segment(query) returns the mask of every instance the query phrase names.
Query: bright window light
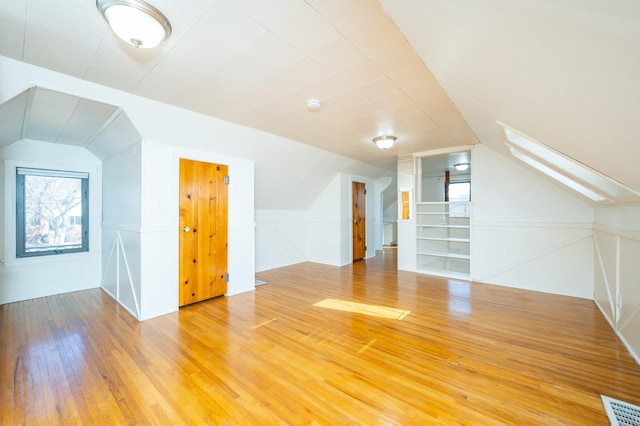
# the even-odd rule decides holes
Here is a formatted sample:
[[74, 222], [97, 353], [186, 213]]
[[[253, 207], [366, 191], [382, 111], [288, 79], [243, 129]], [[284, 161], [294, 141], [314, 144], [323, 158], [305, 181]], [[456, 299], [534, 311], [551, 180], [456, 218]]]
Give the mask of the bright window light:
[[88, 251], [88, 174], [84, 173], [26, 168], [19, 167], [16, 171], [16, 257], [23, 257], [49, 255]]
[[449, 202], [466, 202], [470, 201], [470, 191], [471, 189], [470, 182], [467, 181], [463, 182], [451, 182], [449, 185]]
[[588, 198], [596, 202], [600, 202], [607, 201], [608, 199], [573, 180], [566, 176], [535, 160], [512, 146], [509, 146], [511, 153], [514, 157], [550, 177]]
[[639, 193], [600, 173], [562, 154], [535, 141], [503, 124], [498, 122], [503, 129], [510, 148], [513, 155], [520, 160], [595, 201], [613, 201], [619, 199], [639, 197]]

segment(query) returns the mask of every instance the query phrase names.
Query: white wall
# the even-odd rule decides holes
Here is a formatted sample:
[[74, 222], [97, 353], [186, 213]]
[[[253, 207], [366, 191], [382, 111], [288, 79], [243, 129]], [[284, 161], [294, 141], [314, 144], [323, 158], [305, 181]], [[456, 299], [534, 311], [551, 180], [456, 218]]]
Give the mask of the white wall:
[[[374, 246], [375, 250], [382, 250], [385, 241], [386, 223], [385, 211], [391, 206], [397, 206], [396, 195], [397, 188], [396, 187], [394, 178], [390, 177], [375, 178], [373, 189], [369, 189], [373, 191], [372, 197], [376, 203], [375, 207], [376, 217], [380, 219], [376, 221], [374, 232]], [[396, 228], [394, 219], [393, 222], [393, 230], [394, 236]], [[389, 194], [393, 194], [393, 201], [389, 200]], [[397, 214], [397, 210], [394, 210]]]
[[[307, 251], [309, 261], [338, 266], [346, 263], [343, 258], [344, 243], [348, 236], [343, 233], [344, 212], [345, 206], [340, 205], [344, 202], [342, 194], [343, 189], [342, 183], [346, 178], [339, 173], [316, 199], [307, 212]], [[351, 245], [351, 239], [347, 242]]]
[[137, 143], [103, 162], [103, 196], [102, 229], [103, 240], [102, 253], [102, 288], [106, 291], [130, 312], [139, 319], [141, 318], [142, 283], [141, 244], [142, 192], [142, 177], [141, 173], [142, 157], [142, 143]]
[[390, 204], [383, 212], [383, 244], [385, 245], [389, 244], [393, 242], [397, 243], [398, 237], [398, 213], [399, 205], [397, 201]]
[[[372, 183], [376, 178], [394, 175], [388, 171], [281, 137], [157, 102], [9, 59], [0, 57], [3, 76], [0, 82], [0, 101], [8, 99], [34, 84], [122, 107], [145, 140], [143, 152], [161, 145], [170, 150], [180, 147], [205, 161], [213, 153], [222, 158], [243, 159], [254, 165], [251, 174], [255, 173], [255, 188], [242, 199], [242, 211], [253, 212], [258, 209], [257, 215], [260, 221], [254, 230], [253, 218], [230, 224], [248, 245], [230, 244], [230, 254], [235, 251], [237, 257], [249, 259], [249, 267], [241, 271], [244, 277], [257, 264], [262, 269], [300, 262], [302, 246], [308, 251], [308, 239], [302, 244], [297, 238], [312, 228], [311, 232], [317, 232], [305, 217], [303, 226], [306, 230], [297, 234], [293, 241], [288, 241], [289, 229], [281, 239], [273, 231], [296, 222], [296, 212], [309, 210], [330, 183], [340, 174], [368, 179], [368, 189], [373, 188]], [[149, 152], [149, 156], [157, 155], [161, 158], [149, 159], [143, 153], [142, 197], [156, 197], [147, 194], [147, 190], [162, 198], [166, 193], [166, 187], [156, 190], [152, 181], [166, 182], [168, 170], [174, 170], [163, 154]], [[341, 189], [338, 203], [340, 215], [340, 239], [335, 242], [335, 253], [340, 253], [339, 263], [345, 263], [345, 254], [351, 251], [350, 216], [341, 204], [348, 194]], [[151, 246], [170, 239], [168, 225], [162, 223], [157, 233], [149, 234], [143, 222], [141, 232], [141, 246]], [[377, 211], [368, 209], [367, 237], [369, 242], [367, 256], [374, 256], [376, 221], [380, 215]], [[154, 262], [142, 250], [141, 297], [145, 298], [144, 283], [146, 274], [153, 274], [154, 270], [146, 267], [144, 261]], [[143, 219], [154, 207], [154, 201], [146, 198], [142, 207]], [[320, 247], [312, 259], [322, 259], [328, 250]], [[155, 161], [163, 165], [161, 170], [146, 172]], [[259, 236], [258, 251], [254, 256], [255, 235]], [[234, 290], [246, 288], [248, 284], [244, 283], [229, 288]], [[141, 304], [141, 316], [145, 316], [144, 299]], [[379, 201], [368, 201], [368, 205], [375, 206]], [[160, 257], [165, 260], [168, 252], [162, 252]], [[265, 242], [262, 237], [274, 236]]]
[[[0, 304], [91, 288], [98, 287], [100, 282], [100, 261], [101, 239], [100, 227], [101, 207], [101, 182], [102, 176], [101, 161], [84, 149], [73, 146], [26, 140], [22, 140], [7, 146], [0, 150], [0, 158], [3, 162], [3, 173], [0, 177], [0, 188], [2, 203], [2, 235], [0, 279]], [[15, 204], [15, 169], [20, 166], [49, 169], [89, 172], [89, 214], [90, 218], [89, 233], [89, 252], [16, 259]]]
[[[229, 189], [229, 295], [254, 289], [255, 236], [254, 221], [254, 167], [252, 161], [237, 156], [250, 156], [256, 146], [271, 140], [289, 149], [297, 143], [252, 129], [177, 108], [9, 59], [0, 56], [0, 66], [3, 70], [0, 82], [0, 102], [9, 99], [34, 84], [110, 104], [121, 106], [146, 140], [139, 148], [141, 153], [114, 160], [107, 185], [115, 187], [107, 208], [131, 205], [130, 210], [122, 211], [116, 218], [107, 215], [119, 232], [122, 244], [114, 245], [116, 229], [105, 232], [105, 263], [113, 247], [125, 248], [120, 254], [120, 262], [127, 260], [129, 267], [107, 268], [102, 277], [109, 292], [123, 290], [123, 294], [118, 295], [125, 306], [142, 320], [177, 309], [177, 241], [178, 158], [182, 156], [198, 160], [228, 164], [233, 179]], [[97, 287], [101, 281], [101, 259], [97, 253], [89, 270], [95, 279], [79, 281], [85, 269], [72, 268], [57, 262], [55, 268], [67, 270], [69, 285]], [[128, 188], [118, 179], [116, 173], [128, 173], [136, 175]], [[99, 227], [92, 239], [92, 250], [101, 251]], [[92, 157], [97, 164], [101, 163], [82, 148], [76, 148]], [[49, 294], [62, 292], [57, 285]], [[44, 274], [35, 283], [42, 286]], [[100, 217], [99, 204], [94, 217]], [[82, 160], [83, 167], [93, 163]], [[30, 293], [20, 296], [25, 298], [32, 297]], [[124, 288], [135, 289], [127, 294]], [[48, 281], [51, 274], [45, 274]]]
[[410, 218], [405, 220], [398, 215], [397, 233], [398, 239], [398, 246], [397, 265], [399, 270], [412, 271], [416, 271], [416, 226], [414, 205], [415, 201], [415, 176], [414, 165], [415, 161], [412, 156], [407, 156], [399, 159], [398, 164], [397, 176], [398, 184], [398, 195], [397, 199], [401, 200], [400, 192], [407, 191], [410, 193]]
[[228, 190], [228, 269], [230, 278], [226, 295], [228, 296], [255, 289], [254, 245], [253, 162], [202, 151], [188, 150], [180, 147], [154, 144], [143, 141], [104, 162], [104, 212], [103, 287], [138, 319], [143, 320], [178, 310], [179, 226], [179, 159], [184, 158], [229, 166], [230, 184]]
[[[381, 246], [381, 218], [379, 212], [381, 208], [380, 193], [384, 188], [376, 190], [374, 179], [368, 177], [343, 173], [339, 173], [324, 189], [307, 210], [256, 210], [256, 270], [261, 271], [306, 261], [342, 266], [352, 262], [352, 182], [364, 182], [367, 190], [366, 199], [366, 227], [367, 249], [365, 258], [373, 257], [377, 246]], [[376, 232], [380, 233], [379, 242], [376, 236]]]
[[307, 260], [307, 233], [308, 229], [305, 210], [277, 210], [264, 209], [255, 211], [256, 225], [256, 271], [263, 271], [302, 262]]
[[593, 298], [593, 265], [592, 236], [593, 208], [579, 199], [531, 171], [482, 145], [477, 145], [472, 152], [472, 213], [471, 246], [471, 278], [476, 281], [585, 298]]
[[618, 334], [628, 347], [638, 362], [640, 362], [640, 294], [640, 235], [640, 206], [617, 206], [595, 208], [594, 243], [594, 262], [595, 301]]
[[428, 177], [423, 177], [421, 187], [421, 192], [420, 202], [444, 202], [444, 186], [445, 188], [444, 181], [445, 180], [444, 176], [432, 176]]
[[[593, 208], [570, 193], [496, 152], [482, 145], [477, 145], [472, 151], [471, 270], [471, 280], [506, 286], [586, 298], [593, 298], [593, 253], [592, 236]], [[411, 220], [398, 220], [398, 269], [416, 271], [416, 256], [415, 223], [413, 210]], [[398, 189], [413, 191], [415, 182], [413, 158], [403, 158], [398, 161]]]

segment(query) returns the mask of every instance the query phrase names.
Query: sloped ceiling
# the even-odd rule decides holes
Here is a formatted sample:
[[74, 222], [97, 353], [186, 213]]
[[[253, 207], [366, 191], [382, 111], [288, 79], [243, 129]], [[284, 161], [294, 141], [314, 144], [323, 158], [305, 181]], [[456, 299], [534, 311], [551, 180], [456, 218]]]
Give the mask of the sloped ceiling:
[[596, 0], [576, 1], [498, 0], [489, 2], [418, 0], [381, 0], [382, 5], [438, 80], [482, 143], [506, 153], [496, 120], [501, 121], [543, 144], [563, 153], [636, 190], [640, 190], [640, 141], [640, 2], [625, 0], [600, 1]]
[[[283, 0], [264, 2], [252, 0], [153, 0], [153, 4], [167, 14], [175, 32], [157, 49], [145, 51], [127, 46], [114, 37], [90, 0], [8, 0], [0, 2], [0, 54], [73, 76], [280, 135], [364, 162], [395, 169], [396, 156], [479, 141], [500, 152], [506, 152], [496, 121], [500, 121], [542, 143], [585, 164], [637, 191], [640, 187], [640, 145], [636, 140], [640, 127], [640, 3], [628, 0], [584, 1], [495, 0], [490, 2], [417, 0]], [[370, 139], [379, 133], [395, 133], [401, 142], [391, 151], [376, 150]], [[315, 96], [324, 102], [318, 113], [307, 112], [304, 101]]]
[[0, 148], [22, 139], [29, 139], [84, 147], [99, 158], [104, 160], [134, 144], [142, 138], [127, 116], [119, 107], [40, 87], [35, 86], [28, 89], [0, 105]]
[[[2, 0], [0, 4], [0, 54], [11, 58], [183, 108], [262, 130], [390, 170], [395, 170], [397, 156], [431, 149], [477, 143], [477, 139], [458, 111], [420, 58], [376, 0], [151, 0], [169, 19], [173, 28], [171, 36], [155, 49], [137, 49], [117, 39], [101, 16], [92, 0]], [[399, 143], [390, 150], [377, 149], [371, 139], [384, 133], [398, 136]], [[319, 112], [308, 112], [305, 102], [312, 98], [322, 100]]]

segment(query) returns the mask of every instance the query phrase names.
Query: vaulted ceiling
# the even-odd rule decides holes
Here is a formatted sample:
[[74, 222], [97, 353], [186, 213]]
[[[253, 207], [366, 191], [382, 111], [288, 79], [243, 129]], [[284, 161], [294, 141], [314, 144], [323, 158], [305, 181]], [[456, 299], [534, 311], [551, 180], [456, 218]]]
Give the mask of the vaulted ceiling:
[[528, 0], [458, 1], [410, 0], [405, 1], [381, 0], [383, 5], [443, 87], [481, 142], [499, 151], [504, 151], [504, 140], [495, 121], [499, 120], [532, 138], [638, 191], [640, 187], [640, 74], [640, 2], [629, 0], [568, 0], [550, 1]]
[[[497, 150], [505, 151], [497, 120], [635, 189], [640, 189], [640, 144], [635, 140], [640, 131], [640, 3], [629, 0], [598, 0], [542, 2], [537, 0], [496, 0], [491, 2], [418, 0], [218, 0], [151, 1], [172, 21], [173, 34], [154, 50], [135, 49], [119, 41], [110, 31], [91, 0], [5, 0], [0, 3], [0, 54], [19, 60], [150, 98], [280, 135], [365, 162], [393, 169], [398, 155], [446, 147], [481, 142]], [[371, 140], [375, 135], [394, 133], [401, 143], [387, 152], [376, 149]], [[313, 97], [323, 101], [319, 112], [308, 112], [305, 102]]]
[[[152, 0], [153, 5], [166, 14], [173, 27], [172, 35], [154, 50], [137, 49], [122, 42], [111, 32], [92, 0], [7, 0], [0, 3], [0, 54], [29, 63], [191, 110], [266, 131], [372, 164], [394, 169], [396, 156], [432, 148], [477, 143], [474, 134], [423, 62], [376, 0], [259, 0]], [[396, 135], [400, 143], [390, 151], [380, 151], [372, 142], [372, 138], [384, 134]], [[318, 112], [307, 111], [306, 101], [310, 99], [319, 99], [323, 104]]]

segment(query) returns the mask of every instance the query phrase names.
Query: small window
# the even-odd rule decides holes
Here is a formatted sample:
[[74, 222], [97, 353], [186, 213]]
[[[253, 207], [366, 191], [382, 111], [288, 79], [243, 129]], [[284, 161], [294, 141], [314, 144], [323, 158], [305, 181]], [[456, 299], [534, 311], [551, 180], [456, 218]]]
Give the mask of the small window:
[[88, 251], [88, 173], [83, 173], [24, 168], [17, 168], [16, 183], [16, 257], [25, 257]]
[[401, 219], [406, 220], [410, 219], [410, 195], [409, 191], [402, 191], [401, 194]]
[[449, 185], [449, 202], [466, 202], [470, 201], [470, 196], [471, 186], [469, 181], [465, 181], [461, 182], [451, 182]]
[[448, 187], [449, 203], [450, 201], [449, 210], [449, 218], [459, 217], [470, 217], [470, 208], [469, 203], [471, 200], [471, 185], [470, 181], [461, 181], [459, 182], [451, 182]]

